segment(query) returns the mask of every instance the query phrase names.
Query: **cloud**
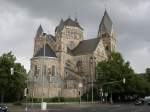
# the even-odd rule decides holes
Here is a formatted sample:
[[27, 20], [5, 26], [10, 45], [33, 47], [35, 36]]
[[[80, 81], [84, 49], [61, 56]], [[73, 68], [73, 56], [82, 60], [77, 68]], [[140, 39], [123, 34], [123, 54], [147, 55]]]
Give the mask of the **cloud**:
[[[19, 8], [8, 3], [6, 4], [5, 5], [5, 1], [3, 6], [1, 3], [0, 12], [0, 35], [1, 39], [0, 44], [1, 51], [0, 49], [0, 54], [11, 51], [14, 53], [17, 58], [17, 61], [21, 62], [25, 67], [28, 71], [30, 66], [30, 58], [32, 57], [33, 49], [33, 45], [35, 33], [39, 24], [42, 24], [45, 31], [48, 31], [48, 28], [50, 31], [50, 26], [54, 28], [55, 26], [53, 23], [53, 22], [46, 18], [31, 18], [26, 10], [22, 10]], [[7, 4], [8, 8], [6, 8], [6, 6]]]
[[2, 49], [0, 52], [1, 54], [10, 50], [12, 50], [18, 58], [18, 61], [22, 62], [29, 71], [30, 60], [32, 56], [33, 51], [33, 47], [34, 37], [36, 31], [39, 24], [42, 24], [45, 30], [45, 32], [54, 33], [54, 28], [58, 25], [61, 18], [66, 19], [70, 14], [73, 18], [76, 12], [81, 25], [84, 29], [84, 33], [85, 39], [92, 38], [96, 37], [99, 25], [104, 12], [105, 8], [106, 7], [111, 18], [116, 28], [117, 34], [118, 46], [118, 50], [122, 53], [126, 60], [129, 60], [134, 69], [138, 72], [143, 72], [146, 67], [150, 66], [148, 62], [150, 62], [148, 57], [150, 57], [150, 46], [149, 48], [150, 40], [149, 36], [150, 34], [149, 30], [150, 28], [150, 21], [149, 23], [150, 17], [149, 13], [150, 7], [150, 1], [148, 0], [89, 0], [91, 1], [83, 0], [24, 0], [0, 0], [0, 38], [1, 36], [0, 46]]

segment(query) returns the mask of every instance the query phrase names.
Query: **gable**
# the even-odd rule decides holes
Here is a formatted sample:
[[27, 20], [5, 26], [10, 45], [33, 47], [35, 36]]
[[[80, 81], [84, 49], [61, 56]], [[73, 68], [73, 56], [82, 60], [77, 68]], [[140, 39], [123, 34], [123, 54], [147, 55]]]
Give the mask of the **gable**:
[[105, 48], [102, 41], [100, 41], [98, 45], [97, 46], [97, 47], [94, 52], [95, 55], [96, 53], [97, 57], [98, 58], [100, 59], [98, 60], [102, 60], [107, 58], [107, 54], [106, 53]]

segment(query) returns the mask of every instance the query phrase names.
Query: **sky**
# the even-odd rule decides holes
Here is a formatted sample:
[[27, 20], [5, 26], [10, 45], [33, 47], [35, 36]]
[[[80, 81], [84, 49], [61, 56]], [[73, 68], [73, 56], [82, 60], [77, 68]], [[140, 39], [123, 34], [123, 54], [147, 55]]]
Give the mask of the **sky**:
[[0, 0], [0, 55], [7, 52], [12, 51], [17, 58], [17, 62], [21, 62], [28, 71], [30, 67], [30, 60], [33, 55], [34, 39], [37, 29], [40, 24], [42, 25], [45, 32], [48, 33], [54, 34], [55, 27], [59, 24], [61, 18], [66, 19], [70, 16], [73, 18], [77, 17], [80, 24], [84, 29], [84, 39], [96, 38], [98, 30], [99, 25], [105, 10], [106, 9], [109, 15], [112, 20], [116, 30], [117, 34], [117, 49], [123, 56], [126, 61], [129, 61], [134, 70], [138, 73], [145, 72], [145, 68], [150, 67], [150, 13], [149, 15], [150, 7], [150, 0]]

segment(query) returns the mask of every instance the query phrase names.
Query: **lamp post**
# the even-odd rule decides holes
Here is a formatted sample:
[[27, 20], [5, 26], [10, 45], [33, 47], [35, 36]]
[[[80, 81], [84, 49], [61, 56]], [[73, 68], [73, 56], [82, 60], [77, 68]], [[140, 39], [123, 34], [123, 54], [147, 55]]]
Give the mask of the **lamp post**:
[[79, 90], [80, 88], [79, 94], [80, 92], [79, 96], [80, 94], [80, 102], [81, 104], [81, 99], [82, 101], [81, 96], [81, 92], [83, 85], [81, 82], [78, 84]]
[[92, 92], [91, 90], [92, 94], [92, 100], [91, 98], [93, 104], [93, 73], [92, 75], [93, 71], [92, 73], [93, 63], [93, 57], [90, 57], [90, 70], [91, 76], [91, 80]]
[[36, 81], [36, 76], [33, 75], [35, 74], [32, 74], [33, 76], [32, 80], [33, 78], [33, 84], [32, 88], [33, 86], [32, 90], [33, 88], [32, 93], [32, 110], [34, 106], [34, 101], [33, 100], [35, 96], [36, 91], [35, 93], [36, 89], [35, 87]]
[[93, 102], [93, 85], [94, 87], [93, 83], [93, 79], [94, 81], [93, 74], [96, 78], [96, 58], [91, 56], [90, 59], [90, 65], [91, 79], [92, 91], [91, 90], [92, 94], [92, 104]]
[[[46, 37], [45, 37], [44, 38], [44, 45], [43, 43], [44, 47], [43, 56], [44, 54], [43, 60], [42, 73], [42, 97], [41, 101], [42, 99], [41, 104], [41, 110], [46, 110], [47, 106], [47, 104], [48, 103], [44, 102], [44, 85], [45, 87], [44, 82], [44, 76], [46, 72], [45, 59], [45, 46], [46, 42], [45, 41], [46, 41]], [[44, 33], [44, 37], [45, 35]]]
[[104, 89], [100, 88], [100, 92], [101, 102], [102, 104], [103, 94], [103, 90]]

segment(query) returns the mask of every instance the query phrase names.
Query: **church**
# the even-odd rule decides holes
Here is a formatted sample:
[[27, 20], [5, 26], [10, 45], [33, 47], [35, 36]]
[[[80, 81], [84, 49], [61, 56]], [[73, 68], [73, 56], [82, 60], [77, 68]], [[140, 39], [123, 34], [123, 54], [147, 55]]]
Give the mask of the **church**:
[[83, 94], [90, 89], [92, 85], [92, 81], [95, 81], [97, 77], [96, 70], [96, 64], [101, 61], [107, 59], [112, 51], [115, 51], [116, 47], [116, 34], [113, 23], [108, 14], [106, 10], [105, 11], [99, 26], [98, 32], [96, 37], [91, 37], [86, 41], [83, 36], [84, 30], [77, 19], [77, 18], [73, 19], [69, 17], [69, 18], [65, 20], [61, 19], [60, 23], [55, 29], [55, 35], [49, 34], [44, 33], [42, 26], [40, 25], [36, 33], [34, 40], [34, 49], [33, 56], [31, 59], [30, 74], [29, 72], [28, 80], [29, 96], [37, 98], [42, 98], [40, 97], [47, 98], [57, 97], [74, 98], [78, 98], [80, 94]]

